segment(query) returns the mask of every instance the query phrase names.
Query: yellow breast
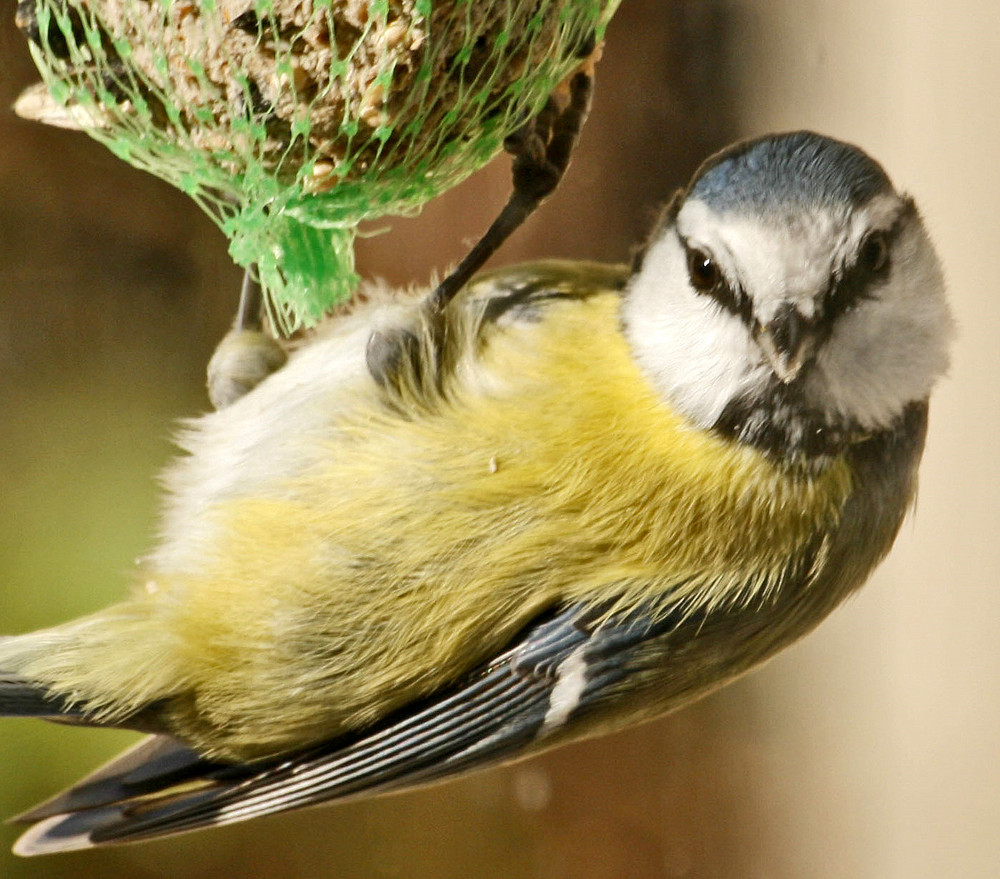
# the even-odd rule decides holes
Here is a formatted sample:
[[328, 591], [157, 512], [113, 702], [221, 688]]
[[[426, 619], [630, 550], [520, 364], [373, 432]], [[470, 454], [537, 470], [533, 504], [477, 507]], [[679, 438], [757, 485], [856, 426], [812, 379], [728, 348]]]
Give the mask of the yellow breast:
[[[757, 452], [693, 428], [657, 397], [630, 357], [617, 321], [617, 294], [549, 304], [542, 319], [493, 331], [476, 361], [460, 366], [448, 406], [400, 417], [371, 400], [332, 432], [326, 464], [262, 497], [225, 503], [217, 512], [224, 526], [212, 563], [196, 581], [177, 584], [185, 599], [171, 608], [186, 668], [202, 670], [194, 682], [217, 715], [211, 726], [237, 714], [250, 735], [282, 739], [305, 724], [321, 735], [370, 721], [486, 658], [543, 608], [565, 601], [617, 601], [620, 608], [651, 601], [700, 605], [752, 600], [778, 585], [791, 560], [834, 524], [849, 487], [847, 468], [834, 465], [818, 478], [784, 470]], [[298, 707], [261, 703], [250, 676], [283, 678], [275, 696], [295, 691]], [[218, 607], [233, 606], [233, 616], [220, 618]]]
[[548, 302], [536, 320], [484, 326], [469, 342], [479, 353], [458, 363], [445, 400], [432, 407], [391, 408], [372, 390], [336, 400], [322, 430], [289, 437], [310, 464], [292, 476], [250, 482], [254, 492], [217, 501], [205, 509], [198, 568], [148, 570], [133, 600], [58, 631], [61, 647], [24, 665], [27, 672], [108, 717], [121, 717], [151, 702], [169, 705], [167, 719], [176, 734], [206, 753], [237, 760], [263, 756], [343, 733], [445, 685], [497, 652], [540, 611], [569, 601], [693, 610], [764, 599], [833, 529], [851, 486], [848, 465], [836, 462], [818, 476], [784, 469], [760, 453], [694, 428], [658, 397], [633, 362], [619, 329], [617, 293]]

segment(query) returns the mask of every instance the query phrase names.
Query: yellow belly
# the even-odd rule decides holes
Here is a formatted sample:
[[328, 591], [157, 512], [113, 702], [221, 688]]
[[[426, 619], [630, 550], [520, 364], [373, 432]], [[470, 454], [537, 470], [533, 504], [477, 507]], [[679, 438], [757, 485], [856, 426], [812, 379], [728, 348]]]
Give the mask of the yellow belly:
[[235, 501], [218, 509], [222, 534], [210, 565], [196, 580], [174, 584], [184, 597], [172, 610], [171, 628], [181, 633], [179, 662], [190, 671], [197, 698], [184, 714], [210, 740], [239, 717], [238, 733], [226, 735], [226, 749], [281, 748], [305, 735], [321, 738], [371, 721], [489, 657], [538, 611], [561, 602], [616, 599], [621, 608], [652, 600], [701, 606], [754, 601], [778, 585], [792, 557], [834, 525], [850, 484], [845, 466], [833, 466], [818, 478], [783, 470], [758, 453], [690, 427], [658, 398], [633, 363], [617, 325], [617, 295], [549, 305], [543, 320], [496, 331], [446, 408], [402, 418], [371, 402], [340, 423], [325, 466], [284, 486], [279, 496]]

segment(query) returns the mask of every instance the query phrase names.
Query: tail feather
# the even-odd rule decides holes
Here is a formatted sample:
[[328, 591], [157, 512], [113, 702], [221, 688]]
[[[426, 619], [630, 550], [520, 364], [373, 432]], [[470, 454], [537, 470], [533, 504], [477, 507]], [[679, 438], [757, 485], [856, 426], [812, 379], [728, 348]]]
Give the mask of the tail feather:
[[82, 713], [63, 697], [53, 694], [44, 687], [19, 674], [0, 671], [0, 716], [17, 717], [39, 717], [73, 721], [82, 718]]
[[211, 801], [255, 774], [261, 767], [229, 765], [208, 760], [169, 735], [156, 734], [146, 738], [77, 784], [45, 802], [11, 819], [11, 823], [31, 825], [14, 846], [14, 853], [27, 856], [86, 849], [105, 842], [116, 842], [115, 834], [141, 820], [147, 810], [170, 813], [172, 808], [184, 813], [202, 800]]
[[166, 788], [206, 776], [215, 765], [168, 735], [153, 735], [144, 739], [72, 787], [10, 820], [13, 824], [31, 824], [68, 813], [98, 808], [160, 792]]

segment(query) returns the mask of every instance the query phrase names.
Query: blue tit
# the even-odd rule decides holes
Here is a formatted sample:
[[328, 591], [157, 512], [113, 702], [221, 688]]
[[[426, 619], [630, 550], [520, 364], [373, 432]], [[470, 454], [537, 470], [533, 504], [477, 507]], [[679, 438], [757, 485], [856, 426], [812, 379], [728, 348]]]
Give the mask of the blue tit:
[[[480, 274], [434, 316], [415, 297], [369, 289], [368, 302], [333, 320], [252, 391], [183, 430], [183, 455], [168, 471], [160, 537], [124, 602], [64, 626], [0, 640], [0, 712], [143, 730], [153, 735], [93, 776], [20, 818], [31, 824], [16, 850], [30, 854], [141, 840], [437, 779], [648, 719], [714, 690], [805, 634], [860, 585], [889, 549], [914, 496], [932, 387], [947, 368], [951, 322], [938, 260], [915, 205], [860, 148], [801, 131], [742, 142], [710, 158], [672, 202], [631, 266], [547, 261]], [[380, 344], [394, 346], [392, 356], [372, 356]]]

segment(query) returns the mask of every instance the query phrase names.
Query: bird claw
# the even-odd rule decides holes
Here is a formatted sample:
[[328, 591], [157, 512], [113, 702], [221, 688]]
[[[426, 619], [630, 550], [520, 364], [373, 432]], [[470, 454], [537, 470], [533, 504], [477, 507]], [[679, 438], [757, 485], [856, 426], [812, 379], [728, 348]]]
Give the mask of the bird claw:
[[550, 95], [541, 111], [532, 119], [504, 141], [504, 149], [514, 156], [512, 172], [515, 197], [519, 196], [537, 205], [555, 190], [567, 169], [572, 152], [590, 108], [593, 86], [593, 74], [584, 66], [571, 76], [564, 90], [558, 89]]
[[513, 191], [506, 205], [490, 227], [458, 265], [429, 296], [431, 312], [441, 312], [498, 248], [557, 187], [568, 167], [573, 148], [589, 111], [593, 87], [594, 52], [567, 81], [553, 92], [540, 112], [506, 139], [503, 146], [514, 158], [512, 169]]

